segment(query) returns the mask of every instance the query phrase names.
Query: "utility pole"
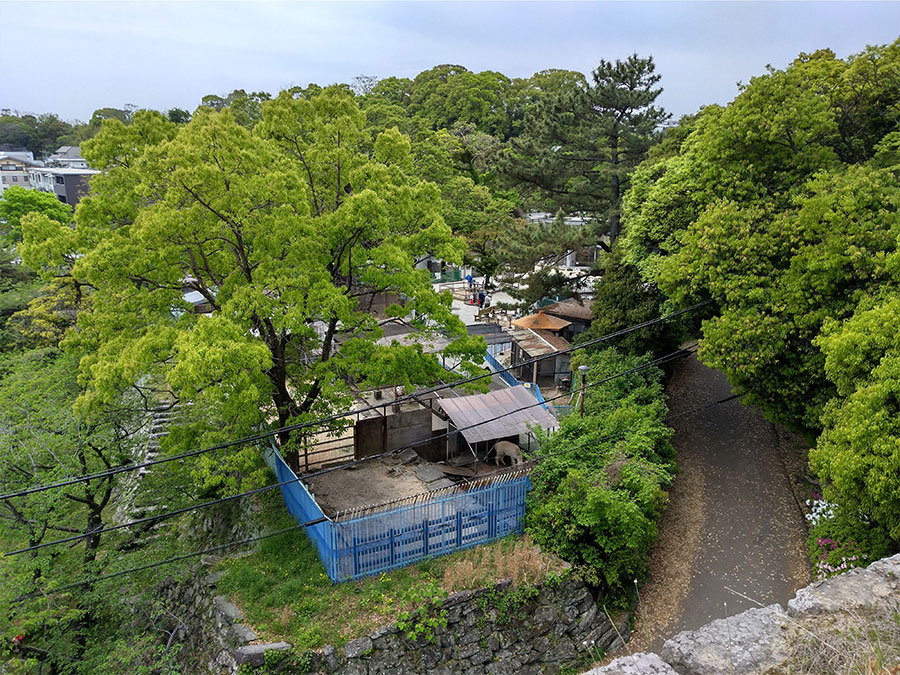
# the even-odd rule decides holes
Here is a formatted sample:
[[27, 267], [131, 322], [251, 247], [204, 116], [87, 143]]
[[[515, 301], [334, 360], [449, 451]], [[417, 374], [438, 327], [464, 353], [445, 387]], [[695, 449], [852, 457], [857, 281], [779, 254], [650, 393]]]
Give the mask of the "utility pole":
[[586, 385], [586, 376], [589, 369], [588, 365], [582, 365], [578, 367], [579, 374], [580, 372], [582, 382], [581, 387], [580, 412], [580, 417], [584, 418], [583, 417], [584, 411], [584, 401]]

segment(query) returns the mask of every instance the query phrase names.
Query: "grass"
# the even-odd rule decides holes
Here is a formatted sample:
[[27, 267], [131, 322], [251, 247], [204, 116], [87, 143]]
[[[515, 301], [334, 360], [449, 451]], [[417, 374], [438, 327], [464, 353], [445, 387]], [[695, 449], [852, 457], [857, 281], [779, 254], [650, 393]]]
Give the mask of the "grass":
[[893, 599], [877, 610], [835, 612], [802, 621], [800, 625], [792, 628], [791, 645], [790, 672], [825, 674], [882, 675], [900, 675], [900, 600]]
[[[337, 646], [392, 622], [402, 613], [413, 611], [424, 590], [438, 585], [446, 592], [483, 587], [509, 577], [516, 585], [534, 585], [551, 574], [563, 572], [561, 561], [541, 553], [527, 537], [508, 537], [491, 544], [436, 558], [360, 581], [332, 584], [305, 532], [298, 530], [262, 541], [252, 554], [223, 560], [219, 568], [226, 572], [217, 587], [244, 611], [247, 623], [265, 640], [286, 640], [299, 649], [315, 649], [328, 644]], [[291, 526], [295, 522], [282, 507], [271, 503], [266, 531]]]

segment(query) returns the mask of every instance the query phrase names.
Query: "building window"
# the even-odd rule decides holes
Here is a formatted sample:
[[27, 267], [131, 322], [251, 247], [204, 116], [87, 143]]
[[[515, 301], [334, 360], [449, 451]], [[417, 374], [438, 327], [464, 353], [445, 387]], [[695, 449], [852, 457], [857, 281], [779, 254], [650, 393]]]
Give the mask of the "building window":
[[13, 178], [12, 176], [13, 182], [18, 182], [18, 178], [17, 176], [13, 176]]
[[14, 171], [18, 169], [18, 167], [14, 164], [2, 164], [4, 165], [0, 165], [0, 170], [5, 171]]
[[6, 183], [7, 182], [6, 177], [7, 176], [3, 176], [2, 179], [2, 183]]
[[58, 184], [64, 184], [64, 178], [61, 176], [56, 176], [55, 178], [55, 182]]
[[26, 182], [28, 182], [29, 179], [27, 175], [23, 177], [23, 181]]
[[66, 198], [64, 195], [57, 195], [58, 198], [60, 202], [65, 203], [63, 204], [67, 203]]

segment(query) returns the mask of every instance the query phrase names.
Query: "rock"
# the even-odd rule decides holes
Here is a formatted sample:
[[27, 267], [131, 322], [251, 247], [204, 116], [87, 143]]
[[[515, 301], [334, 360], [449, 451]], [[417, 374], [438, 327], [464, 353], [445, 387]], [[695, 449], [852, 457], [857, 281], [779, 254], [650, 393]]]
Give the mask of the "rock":
[[891, 581], [900, 581], [900, 554], [898, 554], [875, 562], [868, 566], [869, 571], [880, 575]]
[[892, 580], [889, 575], [896, 570], [900, 573], [900, 556], [896, 556], [874, 563], [867, 568], [857, 568], [831, 578], [817, 582], [798, 591], [794, 599], [788, 601], [788, 613], [793, 616], [845, 610], [872, 609], [883, 605], [886, 600], [898, 595], [898, 580]]
[[246, 643], [258, 639], [258, 635], [248, 626], [240, 623], [232, 624], [229, 633], [239, 641]]
[[238, 648], [235, 653], [235, 660], [238, 665], [242, 665], [246, 664], [255, 667], [259, 667], [265, 664], [265, 653], [270, 650], [286, 650], [291, 649], [291, 644], [284, 642], [262, 644], [246, 645]]
[[684, 675], [731, 675], [735, 673], [757, 673], [779, 668], [787, 659], [788, 651], [783, 629], [789, 620], [781, 606], [776, 604], [763, 608], [751, 609], [731, 617], [714, 621], [697, 630], [680, 633], [664, 643], [661, 655], [673, 668]]
[[238, 622], [244, 619], [243, 614], [240, 609], [230, 602], [228, 598], [224, 596], [217, 596], [213, 598], [213, 602], [217, 610], [227, 617], [231, 622]]
[[417, 466], [415, 473], [418, 479], [426, 483], [431, 483], [439, 480], [445, 477], [445, 475], [439, 467], [433, 464], [428, 463]]
[[208, 586], [215, 586], [223, 577], [225, 573], [224, 571], [220, 571], [209, 574], [205, 577], [203, 581]]
[[588, 671], [582, 675], [677, 675], [676, 671], [656, 654], [639, 653], [634, 655], [617, 658], [606, 666]]
[[411, 464], [419, 459], [418, 455], [414, 448], [409, 448], [398, 454], [399, 461], [403, 464]]
[[456, 484], [454, 482], [446, 478], [442, 478], [431, 482], [428, 486], [430, 490], [435, 490], [445, 488], [452, 487]]
[[357, 658], [369, 652], [373, 649], [373, 643], [371, 638], [367, 637], [363, 637], [351, 641], [346, 644], [344, 648], [345, 655], [349, 659]]

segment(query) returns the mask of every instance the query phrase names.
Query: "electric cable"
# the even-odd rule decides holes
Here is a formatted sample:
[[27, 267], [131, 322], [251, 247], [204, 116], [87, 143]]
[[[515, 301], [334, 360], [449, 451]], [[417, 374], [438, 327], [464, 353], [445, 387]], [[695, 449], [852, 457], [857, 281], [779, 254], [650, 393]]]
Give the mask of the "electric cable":
[[[98, 527], [83, 533], [41, 543], [4, 553], [4, 558], [56, 545], [75, 542], [97, 534], [116, 531], [165, 519], [203, 508], [231, 501], [281, 487], [380, 458], [451, 436], [531, 408], [544, 405], [548, 402], [567, 396], [566, 392], [556, 396], [483, 420], [431, 437], [417, 441], [380, 453], [308, 474], [233, 495], [212, 500], [167, 512], [108, 527]], [[590, 389], [623, 376], [644, 370], [693, 353], [692, 347], [681, 349], [643, 364], [585, 385], [583, 389]]]
[[253, 443], [273, 437], [281, 433], [288, 433], [323, 424], [354, 415], [361, 414], [405, 402], [447, 389], [456, 387], [534, 364], [545, 359], [587, 348], [603, 342], [681, 315], [709, 304], [712, 300], [706, 300], [686, 308], [646, 321], [553, 353], [533, 358], [508, 367], [405, 395], [394, 400], [324, 417], [311, 421], [268, 430], [257, 434], [199, 449], [135, 464], [127, 464], [49, 484], [41, 485], [1, 495], [0, 500], [11, 499], [92, 480], [101, 479], [125, 472], [129, 472], [160, 464], [196, 456], [222, 449]]

